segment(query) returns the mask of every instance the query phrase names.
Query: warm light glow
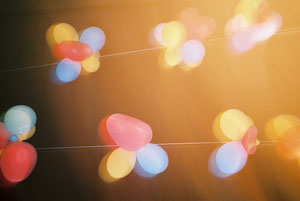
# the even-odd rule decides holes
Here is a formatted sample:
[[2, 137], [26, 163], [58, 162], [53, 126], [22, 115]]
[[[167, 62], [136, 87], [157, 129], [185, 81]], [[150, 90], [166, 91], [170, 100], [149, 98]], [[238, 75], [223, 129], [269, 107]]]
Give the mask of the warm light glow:
[[164, 27], [166, 24], [167, 23], [161, 23], [157, 25], [154, 29], [154, 37], [156, 41], [157, 42], [161, 45], [166, 46], [168, 45], [163, 41], [162, 35], [162, 31]]
[[180, 52], [180, 49], [178, 48], [168, 48], [165, 50], [164, 59], [166, 64], [171, 67], [178, 65], [182, 60]]
[[257, 11], [260, 5], [260, 4], [264, 2], [264, 0], [241, 0], [238, 4], [235, 12], [236, 14], [240, 14], [244, 16], [247, 21], [251, 24], [255, 22], [256, 22], [257, 18]]
[[205, 48], [201, 41], [195, 40], [188, 40], [182, 45], [181, 49], [181, 53], [182, 59], [186, 65], [191, 66], [189, 67], [194, 67], [200, 64], [205, 55]]
[[231, 109], [226, 111], [225, 111], [220, 118], [220, 128], [226, 137], [227, 136], [229, 139], [234, 140], [241, 140], [243, 136], [250, 127], [254, 125], [254, 124], [251, 118], [246, 115], [241, 111], [236, 109]]
[[180, 22], [176, 21], [172, 21], [170, 22], [169, 22], [163, 27], [162, 32], [162, 38], [166, 45], [173, 48], [177, 47], [182, 43], [183, 43], [186, 38], [186, 29], [184, 25]]

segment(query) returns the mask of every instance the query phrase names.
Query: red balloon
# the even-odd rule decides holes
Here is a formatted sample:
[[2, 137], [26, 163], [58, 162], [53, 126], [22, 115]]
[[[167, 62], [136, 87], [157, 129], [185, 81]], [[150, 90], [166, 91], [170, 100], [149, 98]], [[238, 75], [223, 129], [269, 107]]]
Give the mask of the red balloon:
[[56, 58], [60, 60], [64, 58], [68, 58], [75, 61], [81, 61], [93, 54], [93, 51], [89, 45], [76, 41], [65, 41], [63, 42], [62, 42], [53, 46], [52, 49], [53, 54]]
[[116, 145], [116, 144], [112, 138], [111, 137], [107, 130], [107, 125], [106, 127], [107, 119], [108, 119], [110, 115], [106, 115], [100, 122], [98, 126], [98, 133], [100, 138], [104, 144], [109, 145]]
[[24, 142], [16, 142], [8, 145], [1, 155], [0, 162], [1, 171], [6, 179], [11, 182], [18, 182], [22, 181], [28, 177], [30, 175], [34, 168], [37, 160], [37, 154], [35, 149], [31, 144]]
[[8, 145], [10, 136], [11, 134], [7, 130], [4, 124], [5, 123], [0, 122], [0, 149], [2, 149], [6, 147]]

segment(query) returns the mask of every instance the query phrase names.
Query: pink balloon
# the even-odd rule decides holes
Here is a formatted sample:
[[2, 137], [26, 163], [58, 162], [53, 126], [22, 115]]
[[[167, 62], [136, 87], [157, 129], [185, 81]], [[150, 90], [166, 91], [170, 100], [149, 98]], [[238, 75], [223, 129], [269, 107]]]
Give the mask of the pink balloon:
[[110, 135], [116, 144], [123, 149], [124, 149], [128, 151], [136, 151], [147, 145], [151, 140], [152, 138], [152, 130], [150, 126], [142, 121], [132, 117], [122, 114], [113, 114], [108, 117], [106, 124], [107, 130]]
[[258, 136], [258, 131], [256, 127], [254, 126], [253, 126], [249, 128], [246, 133], [242, 139], [242, 144], [247, 152], [247, 153], [251, 155], [251, 154], [255, 154], [257, 148], [256, 144], [257, 134]]

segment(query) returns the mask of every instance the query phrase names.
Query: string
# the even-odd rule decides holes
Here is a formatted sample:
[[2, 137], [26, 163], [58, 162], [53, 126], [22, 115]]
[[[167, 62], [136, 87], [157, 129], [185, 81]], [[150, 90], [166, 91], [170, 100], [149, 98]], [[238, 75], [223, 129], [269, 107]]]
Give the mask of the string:
[[[85, 146], [70, 146], [52, 147], [45, 147], [35, 148], [38, 150], [52, 150], [69, 149], [83, 149], [102, 148], [111, 148], [118, 147], [118, 145], [87, 145]], [[169, 146], [188, 145], [205, 145], [220, 144], [224, 144], [229, 142], [231, 141], [205, 141], [203, 142], [181, 142], [175, 143], [177, 142], [171, 143], [173, 142], [160, 143], [156, 143], [157, 145], [164, 146]], [[260, 141], [260, 145], [271, 145], [280, 141], [275, 140], [272, 140], [268, 141]]]
[[[100, 55], [100, 59], [101, 58], [116, 56], [130, 54], [143, 52], [156, 50], [166, 48], [164, 47], [156, 47], [152, 48], [147, 48], [129, 51], [121, 52], [117, 53], [113, 53], [105, 55]], [[47, 67], [58, 64], [58, 62], [54, 62], [56, 63], [43, 64], [25, 67], [18, 68], [14, 67], [15, 68], [5, 70], [1, 70], [0, 73], [11, 72], [24, 70], [31, 69], [39, 68], [43, 67]], [[283, 29], [279, 31], [277, 32], [279, 33], [274, 34], [274, 36], [279, 35], [284, 35], [288, 34], [299, 33], [300, 31], [300, 27], [291, 27], [289, 28]], [[201, 41], [204, 43], [209, 44], [207, 45], [212, 45], [210, 42], [227, 39], [224, 36], [222, 37], [218, 37], [205, 40]]]

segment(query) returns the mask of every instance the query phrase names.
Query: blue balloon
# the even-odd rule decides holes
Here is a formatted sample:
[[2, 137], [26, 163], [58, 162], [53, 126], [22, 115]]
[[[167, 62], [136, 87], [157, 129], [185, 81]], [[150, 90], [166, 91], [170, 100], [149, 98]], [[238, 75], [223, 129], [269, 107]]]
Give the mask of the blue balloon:
[[81, 71], [81, 66], [79, 62], [76, 62], [67, 58], [66, 58], [62, 60], [58, 63], [56, 70], [56, 75], [58, 79], [62, 82], [70, 82], [76, 79], [79, 75]]
[[149, 144], [141, 149], [137, 152], [137, 160], [141, 168], [148, 173], [155, 175], [161, 173], [166, 170], [168, 166], [168, 162], [169, 162], [167, 153], [159, 146], [155, 144], [149, 143]]
[[35, 113], [34, 110], [29, 107], [25, 105], [18, 105], [9, 109], [6, 113], [4, 118], [4, 122], [5, 126], [10, 133], [14, 135], [18, 135], [27, 133], [28, 132], [35, 126], [37, 118]]
[[104, 32], [99, 28], [95, 27], [91, 27], [85, 30], [84, 30], [80, 37], [80, 42], [84, 43], [88, 45], [92, 48], [93, 52], [97, 52], [98, 51], [104, 46], [105, 40], [106, 38]]
[[224, 144], [218, 150], [216, 154], [216, 164], [219, 170], [224, 173], [229, 175], [234, 174], [240, 171], [245, 165], [247, 161], [248, 155], [240, 141], [235, 141]]

